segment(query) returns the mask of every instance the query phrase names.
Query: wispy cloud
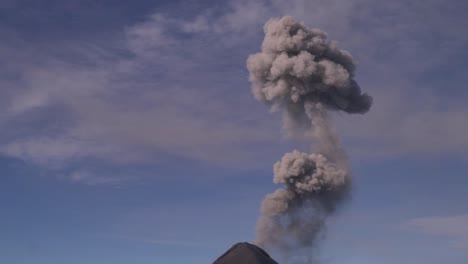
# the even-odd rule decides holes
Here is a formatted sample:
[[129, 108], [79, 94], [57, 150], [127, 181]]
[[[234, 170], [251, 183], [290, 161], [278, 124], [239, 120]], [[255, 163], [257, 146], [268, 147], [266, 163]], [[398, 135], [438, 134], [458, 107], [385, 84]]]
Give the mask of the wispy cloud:
[[365, 117], [339, 118], [338, 127], [347, 138], [354, 154], [381, 156], [421, 155], [447, 153], [460, 153], [468, 151], [468, 139], [463, 131], [468, 130], [468, 111], [455, 84], [447, 88], [435, 86], [428, 79], [447, 78], [437, 71], [450, 58], [454, 61], [460, 60], [459, 48], [467, 44], [468, 40], [460, 27], [465, 16], [446, 17], [456, 6], [440, 8], [443, 1], [433, 0], [420, 4], [413, 1], [399, 1], [380, 5], [367, 0], [345, 1], [275, 1], [231, 0], [227, 6], [213, 6], [183, 19], [161, 10], [146, 16], [144, 20], [116, 30], [116, 34], [110, 38], [88, 40], [65, 45], [61, 42], [51, 42], [46, 45], [24, 40], [8, 28], [8, 38], [0, 44], [0, 55], [5, 63], [0, 63], [2, 89], [0, 123], [2, 127], [0, 146], [2, 154], [30, 161], [45, 166], [65, 166], [80, 159], [91, 158], [115, 162], [148, 162], [168, 154], [223, 166], [256, 166], [270, 160], [279, 138], [279, 122], [269, 116], [265, 108], [255, 103], [250, 94], [244, 62], [249, 53], [257, 51], [262, 37], [262, 25], [270, 17], [290, 14], [309, 25], [324, 29], [341, 42], [340, 46], [349, 49], [360, 63], [357, 77], [363, 88], [375, 97], [374, 107]]
[[69, 178], [73, 183], [78, 183], [92, 186], [101, 185], [108, 185], [117, 186], [124, 183], [135, 179], [129, 175], [105, 175], [84, 170], [77, 171], [73, 171], [65, 178]]
[[[254, 164], [260, 155], [249, 151], [252, 145], [265, 143], [274, 138], [275, 131], [264, 121], [254, 120], [247, 109], [239, 108], [240, 100], [223, 96], [224, 91], [235, 87], [218, 87], [223, 82], [234, 78], [223, 69], [217, 70], [217, 56], [220, 49], [200, 52], [201, 48], [200, 37], [191, 36], [182, 42], [179, 35], [186, 31], [186, 21], [170, 19], [162, 14], [153, 14], [145, 21], [125, 28], [125, 40], [120, 48], [125, 54], [109, 58], [92, 49], [81, 49], [83, 58], [94, 58], [93, 65], [77, 63], [72, 59], [61, 60], [55, 57], [45, 57], [41, 62], [33, 63], [24, 58], [24, 64], [18, 65], [16, 71], [21, 74], [21, 82], [15, 83], [22, 88], [12, 93], [6, 110], [8, 123], [19, 118], [32, 119], [42, 118], [43, 122], [37, 125], [40, 129], [4, 142], [0, 148], [4, 154], [45, 165], [61, 162], [65, 163], [87, 157], [102, 158], [114, 161], [150, 160], [167, 153], [188, 158], [212, 162], [223, 165]], [[67, 116], [63, 124], [58, 123], [46, 110], [52, 108]]]
[[4, 154], [12, 157], [16, 157], [27, 161], [31, 161], [47, 167], [61, 167], [65, 161], [77, 160], [90, 155], [98, 156], [108, 156], [113, 150], [105, 146], [99, 146], [99, 143], [85, 142], [76, 138], [52, 137], [32, 137], [29, 139], [25, 139], [17, 141], [13, 141], [5, 144], [0, 150]]
[[430, 217], [416, 218], [409, 221], [408, 226], [414, 227], [423, 232], [429, 234], [448, 237], [448, 240], [451, 241], [454, 247], [468, 249], [468, 214], [462, 214], [464, 215], [459, 215], [440, 217]]
[[123, 240], [131, 241], [157, 245], [164, 246], [190, 247], [199, 248], [216, 248], [216, 246], [214, 245], [192, 241], [181, 240], [177, 240], [150, 238], [145, 238], [133, 236], [124, 235], [106, 234], [97, 234], [97, 236], [102, 237]]

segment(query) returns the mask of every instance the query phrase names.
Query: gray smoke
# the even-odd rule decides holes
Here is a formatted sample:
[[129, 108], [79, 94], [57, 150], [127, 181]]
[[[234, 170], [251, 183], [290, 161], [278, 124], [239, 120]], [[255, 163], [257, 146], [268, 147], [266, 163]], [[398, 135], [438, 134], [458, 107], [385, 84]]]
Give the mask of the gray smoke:
[[353, 78], [355, 66], [351, 56], [348, 52], [337, 48], [333, 42], [328, 41], [325, 33], [317, 29], [307, 29], [291, 17], [287, 16], [282, 18], [269, 20], [264, 26], [265, 36], [262, 46], [262, 52], [249, 56], [247, 62], [253, 93], [256, 99], [271, 106], [272, 110], [285, 109], [284, 121], [286, 132], [292, 132], [298, 128], [310, 128], [310, 116], [307, 109], [319, 103], [328, 109], [341, 110], [350, 113], [364, 113], [368, 111], [373, 100], [369, 95], [362, 93], [360, 88]]
[[286, 154], [274, 166], [274, 183], [285, 186], [266, 196], [261, 207], [261, 215], [257, 225], [256, 244], [265, 247], [273, 247], [287, 253], [293, 250], [312, 249], [323, 234], [326, 218], [335, 211], [340, 202], [348, 196], [351, 179], [345, 155], [335, 134], [330, 125], [327, 113], [330, 109], [351, 113], [366, 113], [372, 104], [372, 98], [363, 92], [353, 78], [355, 67], [352, 57], [348, 52], [337, 48], [333, 42], [328, 41], [325, 33], [317, 29], [309, 29], [288, 16], [277, 19], [270, 19], [264, 26], [265, 35], [261, 52], [249, 56], [247, 63], [253, 93], [256, 99], [270, 106], [273, 111], [283, 110], [284, 130], [290, 135], [305, 132], [310, 135], [318, 147], [319, 154], [309, 154], [295, 151]]

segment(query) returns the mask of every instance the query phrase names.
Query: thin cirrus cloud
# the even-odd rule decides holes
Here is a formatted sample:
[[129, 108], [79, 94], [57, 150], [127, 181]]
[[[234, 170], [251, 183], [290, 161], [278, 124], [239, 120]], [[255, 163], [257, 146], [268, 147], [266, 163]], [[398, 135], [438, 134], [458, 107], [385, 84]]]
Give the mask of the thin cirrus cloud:
[[1, 124], [6, 128], [0, 146], [1, 154], [48, 166], [65, 165], [84, 158], [97, 158], [118, 163], [149, 161], [168, 154], [224, 166], [255, 166], [269, 164], [266, 153], [277, 147], [279, 139], [279, 122], [268, 116], [267, 110], [255, 103], [250, 94], [244, 59], [259, 48], [262, 25], [268, 18], [285, 14], [293, 15], [308, 25], [321, 28], [340, 41], [340, 46], [351, 51], [359, 62], [357, 76], [364, 90], [369, 91], [375, 99], [374, 108], [364, 117], [336, 117], [339, 133], [345, 136], [352, 155], [393, 156], [467, 152], [468, 141], [463, 132], [468, 128], [468, 110], [461, 100], [449, 95], [463, 95], [454, 82], [445, 94], [441, 87], [425, 81], [429, 78], [456, 78], [451, 75], [437, 75], [439, 69], [445, 66], [447, 58], [460, 62], [459, 47], [468, 44], [468, 39], [459, 31], [465, 16], [455, 16], [447, 20], [445, 16], [463, 3], [440, 9], [442, 1], [433, 0], [420, 4], [408, 1], [385, 3], [383, 7], [366, 0], [350, 1], [269, 1], [233, 0], [225, 7], [214, 6], [185, 18], [160, 11], [147, 15], [143, 21], [120, 29], [114, 39], [73, 43], [67, 46], [54, 44], [61, 55], [10, 34], [8, 40], [0, 45], [0, 55], [12, 62], [8, 65], [1, 65], [3, 74], [0, 79], [3, 90]]
[[[176, 26], [180, 32], [181, 26], [159, 15], [152, 15], [147, 21], [125, 29], [126, 44], [123, 48], [130, 54], [107, 60], [96, 55], [97, 65], [77, 65], [70, 61], [62, 61], [55, 58], [46, 58], [37, 65], [19, 66], [24, 84], [18, 92], [12, 94], [6, 111], [8, 115], [4, 122], [17, 118], [26, 118], [51, 107], [55, 107], [68, 116], [67, 125], [57, 124], [57, 120], [48, 120], [46, 115], [43, 123], [38, 126], [51, 128], [42, 133], [32, 132], [2, 143], [3, 154], [28, 160], [42, 165], [59, 162], [66, 162], [86, 157], [93, 157], [114, 160], [151, 160], [156, 152], [173, 154], [189, 158], [208, 161], [223, 165], [254, 162], [257, 154], [248, 152], [243, 147], [272, 140], [272, 134], [267, 126], [260, 127], [246, 111], [233, 111], [239, 102], [226, 100], [214, 87], [199, 87], [196, 82], [205, 78], [213, 79], [205, 72], [196, 69], [200, 63], [191, 58], [186, 59], [181, 52], [182, 46], [172, 46], [179, 41], [168, 31]], [[215, 77], [216, 87], [222, 82]]]
[[452, 246], [457, 248], [468, 249], [468, 214], [459, 215], [440, 217], [428, 217], [416, 218], [409, 221], [408, 225], [415, 228], [421, 232], [428, 234], [439, 236], [448, 236]]
[[89, 171], [81, 170], [74, 171], [67, 176], [72, 182], [84, 184], [92, 186], [101, 185], [111, 185], [118, 186], [126, 182], [133, 180], [131, 176], [125, 175], [107, 175], [97, 174]]

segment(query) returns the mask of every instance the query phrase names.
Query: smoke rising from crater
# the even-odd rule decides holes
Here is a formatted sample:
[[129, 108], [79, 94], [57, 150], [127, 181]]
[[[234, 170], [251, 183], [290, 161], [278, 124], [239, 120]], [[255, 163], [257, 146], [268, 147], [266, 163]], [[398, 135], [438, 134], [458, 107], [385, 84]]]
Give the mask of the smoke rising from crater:
[[297, 22], [291, 17], [287, 16], [279, 19], [271, 19], [264, 26], [265, 35], [261, 52], [249, 56], [247, 63], [253, 93], [256, 99], [271, 106], [272, 110], [285, 109], [284, 120], [286, 132], [293, 132], [295, 128], [310, 128], [311, 113], [307, 111], [315, 105], [320, 104], [328, 109], [339, 110], [350, 113], [364, 113], [368, 111], [373, 100], [369, 95], [362, 93], [360, 87], [353, 78], [355, 66], [351, 55], [346, 51], [337, 48], [333, 42], [327, 41], [327, 34], [317, 29], [309, 29]]
[[274, 166], [274, 183], [285, 186], [267, 195], [261, 205], [261, 214], [257, 224], [256, 244], [266, 247], [273, 247], [285, 253], [300, 249], [313, 249], [324, 230], [326, 218], [335, 211], [340, 202], [348, 196], [351, 179], [344, 152], [329, 122], [328, 111], [333, 110], [351, 113], [366, 113], [370, 108], [373, 99], [361, 90], [354, 78], [355, 63], [349, 53], [336, 47], [334, 43], [327, 40], [327, 34], [317, 29], [309, 29], [288, 16], [269, 20], [264, 27], [265, 36], [260, 53], [250, 55], [247, 61], [247, 66], [254, 96], [258, 100], [270, 106], [272, 111], [283, 111], [284, 130], [289, 135], [306, 132], [315, 143], [317, 154], [302, 153], [296, 150], [286, 154]]

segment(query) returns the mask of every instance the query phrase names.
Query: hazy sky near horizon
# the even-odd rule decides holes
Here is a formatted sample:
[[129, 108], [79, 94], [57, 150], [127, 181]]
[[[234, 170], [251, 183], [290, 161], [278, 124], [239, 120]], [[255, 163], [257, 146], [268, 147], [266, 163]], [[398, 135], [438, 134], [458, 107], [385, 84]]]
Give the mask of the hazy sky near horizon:
[[281, 116], [255, 100], [251, 94], [245, 62], [248, 55], [259, 51], [263, 37], [263, 25], [269, 18], [290, 15], [310, 27], [320, 28], [342, 48], [348, 50], [357, 62], [356, 78], [363, 90], [374, 96], [374, 105], [366, 115], [333, 114], [333, 122], [349, 157], [353, 173], [353, 197], [329, 223], [328, 234], [320, 248], [320, 258], [326, 263], [464, 264], [468, 262], [468, 74], [467, 2], [459, 0], [444, 1], [298, 0], [156, 1], [64, 0], [60, 1], [0, 0], [0, 210], [0, 262], [12, 264], [39, 264], [210, 263], [235, 242], [253, 240], [259, 205], [264, 195], [277, 187], [272, 184], [272, 166], [284, 153], [295, 149], [310, 151], [309, 143], [285, 138], [281, 131]]

